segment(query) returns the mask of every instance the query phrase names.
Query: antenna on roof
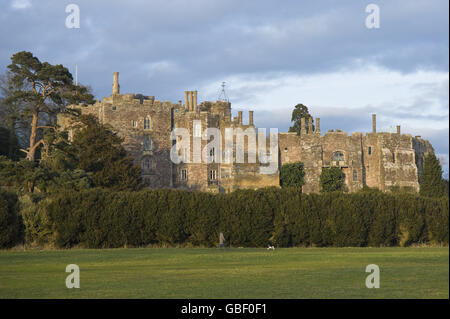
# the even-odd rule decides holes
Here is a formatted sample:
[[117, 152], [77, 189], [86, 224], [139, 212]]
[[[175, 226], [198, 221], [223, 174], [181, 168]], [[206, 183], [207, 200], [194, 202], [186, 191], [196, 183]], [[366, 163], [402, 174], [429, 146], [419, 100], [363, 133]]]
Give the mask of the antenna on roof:
[[221, 86], [222, 88], [222, 89], [219, 95], [218, 100], [220, 101], [229, 102], [228, 96], [227, 95], [225, 91], [226, 82], [222, 82]]
[[78, 69], [76, 64], [75, 67], [75, 85], [78, 86]]

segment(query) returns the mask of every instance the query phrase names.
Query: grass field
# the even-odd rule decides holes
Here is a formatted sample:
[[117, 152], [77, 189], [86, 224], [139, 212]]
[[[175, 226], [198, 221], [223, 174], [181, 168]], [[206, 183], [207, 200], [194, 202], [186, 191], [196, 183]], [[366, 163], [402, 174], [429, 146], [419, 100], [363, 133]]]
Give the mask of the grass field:
[[[26, 251], [0, 251], [0, 298], [449, 298], [449, 252], [448, 248], [293, 248], [270, 251], [263, 249], [245, 249], [157, 248], [127, 249]], [[77, 264], [80, 268], [81, 289], [67, 289], [65, 283], [67, 264]], [[380, 268], [380, 289], [369, 289], [365, 287], [366, 269], [367, 264], [377, 264]]]

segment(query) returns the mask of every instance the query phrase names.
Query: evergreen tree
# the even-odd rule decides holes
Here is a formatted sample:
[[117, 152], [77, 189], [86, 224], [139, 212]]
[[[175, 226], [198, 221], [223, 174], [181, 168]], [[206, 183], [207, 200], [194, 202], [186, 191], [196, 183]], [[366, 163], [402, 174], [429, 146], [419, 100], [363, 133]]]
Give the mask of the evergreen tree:
[[45, 140], [39, 136], [39, 130], [51, 128], [55, 129], [55, 123], [43, 123], [44, 118], [49, 119], [49, 116], [54, 115], [58, 112], [64, 110], [64, 107], [70, 104], [85, 103], [93, 103], [93, 96], [86, 87], [74, 85], [71, 73], [62, 65], [53, 65], [47, 62], [42, 62], [30, 52], [22, 51], [14, 54], [11, 58], [11, 63], [8, 67], [11, 74], [11, 79], [14, 90], [2, 101], [6, 105], [17, 103], [21, 104], [26, 107], [20, 110], [20, 116], [30, 118], [30, 132], [28, 149], [24, 150], [27, 160], [31, 161], [35, 161], [36, 157], [36, 152], [41, 145], [45, 145]]
[[59, 142], [53, 154], [51, 165], [55, 170], [76, 169], [82, 170], [88, 173], [94, 187], [101, 187], [110, 188], [116, 190], [138, 190], [141, 186], [140, 173], [140, 168], [133, 164], [133, 159], [129, 157], [122, 145], [122, 139], [110, 129], [99, 123], [95, 117], [88, 115], [84, 115], [79, 118], [81, 124], [76, 128], [72, 143]]
[[340, 168], [336, 167], [329, 168], [323, 168], [320, 177], [320, 182], [321, 192], [325, 192], [344, 191], [345, 187], [345, 177], [343, 173]]
[[447, 190], [446, 184], [442, 176], [442, 169], [439, 161], [436, 156], [432, 153], [428, 153], [425, 157], [424, 161], [423, 168], [420, 178], [420, 195], [428, 197], [440, 197], [448, 195]]
[[304, 175], [305, 177], [304, 167], [303, 163], [299, 162], [291, 163], [282, 165], [280, 172], [280, 186], [285, 187], [297, 187], [301, 188], [305, 184]]
[[[289, 127], [289, 132], [296, 132], [298, 136], [299, 135], [301, 134], [301, 118], [305, 118], [305, 122], [306, 130], [309, 131], [309, 118], [311, 118], [311, 116], [309, 113], [307, 106], [306, 106], [302, 104], [297, 104], [294, 108], [294, 109], [292, 113], [291, 122], [293, 122], [293, 126]], [[314, 124], [312, 129], [313, 131], [314, 129]]]

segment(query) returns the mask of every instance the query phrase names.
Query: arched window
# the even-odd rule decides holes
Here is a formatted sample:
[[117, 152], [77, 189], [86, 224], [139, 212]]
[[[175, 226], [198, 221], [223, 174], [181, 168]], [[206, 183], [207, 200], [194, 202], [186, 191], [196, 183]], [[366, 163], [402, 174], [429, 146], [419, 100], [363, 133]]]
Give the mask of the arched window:
[[150, 117], [148, 115], [144, 120], [144, 129], [150, 129], [151, 125]]
[[332, 157], [332, 161], [344, 161], [345, 159], [344, 154], [342, 153], [343, 152], [337, 151], [333, 153]]
[[144, 138], [143, 147], [144, 151], [150, 151], [152, 148], [152, 143], [151, 139], [147, 136]]

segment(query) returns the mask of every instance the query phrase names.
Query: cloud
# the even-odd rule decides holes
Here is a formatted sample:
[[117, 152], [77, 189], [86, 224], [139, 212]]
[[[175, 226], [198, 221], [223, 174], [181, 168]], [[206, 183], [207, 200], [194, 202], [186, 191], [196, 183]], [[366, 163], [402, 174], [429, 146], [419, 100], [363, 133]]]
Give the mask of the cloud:
[[32, 6], [31, 0], [13, 0], [11, 3], [11, 8], [17, 10], [27, 9], [28, 8]]
[[322, 118], [322, 130], [341, 128], [346, 131], [366, 131], [371, 127], [370, 114], [376, 112], [379, 128], [385, 130], [400, 123], [403, 131], [430, 138], [438, 153], [448, 154], [448, 145], [442, 141], [448, 134], [449, 25], [447, 0], [378, 0], [381, 18], [380, 29], [369, 29], [365, 27], [367, 1], [285, 1], [282, 6], [275, 0], [244, 1], [236, 0], [151, 0], [112, 1], [108, 0], [79, 0], [81, 29], [66, 29], [65, 24], [67, 2], [56, 0], [42, 0], [29, 11], [32, 1], [10, 1], [10, 9], [0, 11], [0, 25], [2, 29], [15, 30], [14, 36], [6, 32], [0, 33], [0, 68], [6, 67], [12, 54], [22, 50], [31, 51], [43, 61], [62, 64], [73, 70], [77, 64], [79, 81], [92, 86], [97, 99], [111, 94], [112, 72], [120, 71], [121, 92], [154, 95], [157, 99], [176, 101], [183, 98], [184, 90], [199, 90], [199, 100], [217, 100], [223, 80], [227, 82], [226, 88], [234, 109], [255, 110], [255, 124], [287, 130], [293, 105], [301, 102], [309, 106], [312, 114]]

